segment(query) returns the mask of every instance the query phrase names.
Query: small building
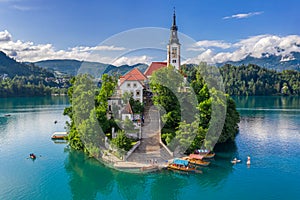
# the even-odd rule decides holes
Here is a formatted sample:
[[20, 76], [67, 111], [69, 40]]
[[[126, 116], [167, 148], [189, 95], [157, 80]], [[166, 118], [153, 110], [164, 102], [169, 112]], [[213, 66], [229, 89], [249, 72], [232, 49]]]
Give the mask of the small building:
[[139, 69], [135, 68], [123, 76], [120, 77], [119, 80], [118, 84], [121, 97], [125, 93], [127, 92], [132, 94], [133, 99], [140, 101], [142, 104], [143, 102], [143, 90], [145, 89], [146, 81], [147, 83], [147, 78]]
[[127, 118], [131, 120], [132, 122], [133, 118], [133, 111], [129, 102], [128, 102], [125, 107], [121, 110], [121, 118], [123, 122], [126, 118]]

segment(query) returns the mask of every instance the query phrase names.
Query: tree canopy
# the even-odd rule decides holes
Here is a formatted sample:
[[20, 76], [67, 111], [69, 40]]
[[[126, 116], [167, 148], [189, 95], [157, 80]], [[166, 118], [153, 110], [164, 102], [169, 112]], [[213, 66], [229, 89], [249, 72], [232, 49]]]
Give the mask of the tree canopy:
[[[180, 151], [192, 152], [195, 148], [205, 147], [211, 150], [216, 142], [224, 142], [234, 140], [238, 130], [239, 115], [236, 110], [234, 101], [227, 95], [224, 92], [218, 71], [209, 67], [205, 64], [201, 63], [198, 67], [195, 67], [191, 72], [184, 69], [180, 72], [183, 74], [188, 74], [187, 78], [191, 84], [186, 83], [184, 76], [177, 72], [170, 66], [157, 71], [151, 76], [150, 86], [154, 94], [153, 103], [164, 108], [166, 112], [162, 117], [165, 123], [162, 133], [162, 139], [173, 151], [179, 146], [181, 147]], [[182, 115], [187, 116], [186, 119]], [[189, 116], [191, 114], [194, 116]]]

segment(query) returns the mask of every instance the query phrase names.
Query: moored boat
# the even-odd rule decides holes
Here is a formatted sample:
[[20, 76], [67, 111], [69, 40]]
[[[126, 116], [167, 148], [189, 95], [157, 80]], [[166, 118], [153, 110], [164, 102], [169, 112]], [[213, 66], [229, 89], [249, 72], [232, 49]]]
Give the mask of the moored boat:
[[174, 170], [178, 170], [188, 172], [197, 172], [197, 171], [196, 167], [190, 164], [188, 160], [176, 159], [174, 159], [173, 162], [168, 165], [168, 169]]
[[197, 149], [199, 150], [196, 150], [195, 149], [194, 154], [203, 156], [205, 158], [209, 159], [214, 158], [215, 154], [214, 152], [213, 154], [213, 152], [206, 149]]
[[51, 137], [51, 139], [57, 140], [58, 139], [62, 140], [67, 139], [65, 138], [69, 135], [68, 134], [67, 132], [54, 132]]
[[211, 163], [210, 162], [202, 160], [203, 159], [199, 159], [188, 157], [183, 157], [184, 160], [188, 160], [189, 162], [189, 163], [201, 166], [207, 166]]

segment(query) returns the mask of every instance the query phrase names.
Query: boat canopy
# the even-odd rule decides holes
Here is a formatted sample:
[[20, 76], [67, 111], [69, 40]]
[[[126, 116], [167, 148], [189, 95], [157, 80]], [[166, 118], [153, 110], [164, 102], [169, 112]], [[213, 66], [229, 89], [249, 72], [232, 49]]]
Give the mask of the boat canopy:
[[198, 159], [202, 160], [204, 158], [202, 157], [206, 157], [204, 155], [196, 154], [190, 154], [189, 157], [191, 159]]
[[174, 159], [173, 162], [175, 164], [188, 166], [189, 162], [188, 160], [176, 159]]

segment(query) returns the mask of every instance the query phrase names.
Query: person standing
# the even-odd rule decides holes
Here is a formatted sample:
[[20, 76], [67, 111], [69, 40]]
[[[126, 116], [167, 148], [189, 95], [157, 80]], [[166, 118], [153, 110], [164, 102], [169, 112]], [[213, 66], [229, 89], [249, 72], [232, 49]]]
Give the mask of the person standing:
[[247, 156], [247, 164], [249, 167], [250, 163], [251, 165], [250, 156]]

